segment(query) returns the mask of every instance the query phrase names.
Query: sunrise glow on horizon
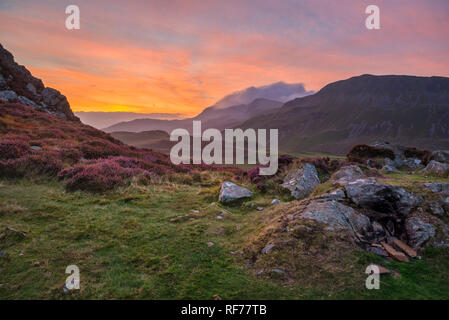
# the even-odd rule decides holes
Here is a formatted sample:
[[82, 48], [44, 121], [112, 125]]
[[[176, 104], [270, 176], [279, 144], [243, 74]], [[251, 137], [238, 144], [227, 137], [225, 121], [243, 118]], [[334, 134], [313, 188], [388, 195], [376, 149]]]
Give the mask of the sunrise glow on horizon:
[[[72, 1], [44, 0], [37, 2], [22, 0], [0, 2], [0, 41], [5, 48], [13, 53], [17, 62], [26, 66], [34, 76], [41, 78], [46, 85], [57, 89], [67, 97], [74, 111], [121, 111], [147, 113], [179, 113], [186, 116], [193, 116], [229, 93], [252, 86], [259, 86], [281, 81], [289, 83], [303, 83], [306, 89], [316, 91], [331, 82], [362, 74], [402, 74], [422, 76], [449, 76], [449, 62], [446, 54], [449, 49], [449, 1], [405, 1], [311, 1], [198, 1]], [[381, 8], [381, 30], [366, 30], [364, 8], [373, 2]], [[65, 26], [65, 7], [70, 4], [77, 4], [81, 11], [81, 30], [67, 30]]]

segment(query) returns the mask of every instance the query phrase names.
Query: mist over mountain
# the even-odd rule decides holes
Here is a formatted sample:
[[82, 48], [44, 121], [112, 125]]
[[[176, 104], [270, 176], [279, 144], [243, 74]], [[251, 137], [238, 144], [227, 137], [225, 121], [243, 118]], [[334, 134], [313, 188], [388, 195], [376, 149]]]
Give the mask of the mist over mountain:
[[[273, 108], [277, 108], [284, 102], [300, 97], [306, 96], [315, 93], [312, 91], [307, 91], [302, 83], [290, 84], [282, 82], [278, 82], [269, 85], [257, 87], [250, 87], [243, 90], [232, 93], [224, 97], [213, 105], [203, 110], [200, 114], [193, 118], [185, 119], [191, 124], [192, 119], [196, 120], [209, 121], [215, 118], [214, 124], [208, 124], [208, 127], [214, 127], [220, 129], [235, 125], [261, 113], [269, 111]], [[179, 128], [180, 122], [167, 122], [158, 120], [174, 120], [182, 117], [176, 117], [172, 118], [161, 116], [153, 116], [153, 114], [143, 115], [139, 117], [133, 115], [129, 118], [125, 113], [121, 119], [119, 113], [116, 118], [112, 118], [117, 121], [107, 121], [106, 125], [95, 127], [102, 128], [108, 132], [117, 130], [135, 132], [151, 130], [161, 130], [170, 131], [175, 128]], [[92, 121], [86, 117], [93, 117], [89, 115], [79, 114], [82, 121], [88, 124]], [[224, 112], [218, 110], [230, 108], [232, 109]], [[137, 120], [126, 124], [121, 122], [128, 122], [133, 120]], [[181, 128], [186, 127], [181, 121]], [[100, 113], [99, 118], [102, 118]]]
[[178, 113], [145, 113], [123, 112], [89, 112], [79, 111], [74, 114], [85, 124], [90, 125], [98, 129], [104, 128], [112, 125], [122, 121], [129, 121], [137, 119], [148, 118], [164, 120], [170, 120], [179, 119], [183, 118], [182, 114]]
[[296, 98], [306, 96], [314, 93], [314, 91], [307, 91], [302, 83], [290, 84], [283, 82], [278, 82], [269, 85], [257, 87], [250, 87], [243, 90], [232, 93], [224, 97], [214, 104], [214, 108], [225, 108], [231, 106], [250, 103], [257, 98], [261, 98], [283, 102], [287, 102]]
[[283, 104], [282, 102], [260, 98], [248, 104], [242, 104], [233, 106], [226, 108], [219, 108], [211, 107], [207, 108], [197, 116], [193, 118], [178, 120], [138, 119], [126, 122], [122, 122], [103, 129], [104, 131], [109, 132], [119, 131], [136, 132], [156, 130], [161, 130], [169, 132], [177, 128], [184, 128], [191, 131], [193, 120], [202, 120], [202, 129], [213, 128], [221, 130], [227, 128], [231, 128], [255, 116], [270, 114], [280, 108]]

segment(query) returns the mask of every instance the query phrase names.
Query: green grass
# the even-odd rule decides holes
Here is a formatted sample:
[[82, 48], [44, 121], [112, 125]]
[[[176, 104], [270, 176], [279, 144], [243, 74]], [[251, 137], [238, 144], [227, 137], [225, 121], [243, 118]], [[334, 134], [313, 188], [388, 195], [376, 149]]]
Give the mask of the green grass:
[[[449, 299], [449, 253], [443, 250], [427, 250], [423, 259], [408, 264], [380, 261], [383, 265], [398, 271], [402, 278], [382, 277], [381, 290], [368, 290], [364, 288], [365, 268], [370, 262], [380, 260], [375, 256], [355, 249], [352, 274], [336, 272], [328, 275], [329, 282], [306, 288], [296, 283], [287, 283], [275, 278], [258, 277], [239, 256], [230, 252], [245, 249], [247, 240], [259, 227], [257, 223], [267, 210], [260, 212], [254, 208], [258, 205], [268, 205], [273, 196], [256, 195], [251, 201], [256, 206], [244, 205], [224, 208], [232, 213], [220, 221], [216, 217], [222, 206], [210, 204], [212, 196], [217, 196], [215, 187], [204, 188], [197, 184], [185, 185], [170, 183], [140, 187], [135, 186], [105, 194], [67, 193], [59, 182], [34, 182], [27, 180], [0, 180], [0, 251], [7, 255], [0, 258], [0, 299], [212, 299], [216, 296], [226, 299], [306, 299], [406, 298]], [[81, 276], [81, 289], [65, 294], [61, 291], [66, 279], [65, 269], [70, 264], [78, 265]], [[6, 226], [29, 233], [27, 238], [12, 233], [5, 239], [1, 235]], [[336, 291], [331, 287], [334, 281], [349, 284]], [[181, 218], [192, 209], [201, 211]], [[210, 247], [206, 245], [208, 241], [215, 243]]]

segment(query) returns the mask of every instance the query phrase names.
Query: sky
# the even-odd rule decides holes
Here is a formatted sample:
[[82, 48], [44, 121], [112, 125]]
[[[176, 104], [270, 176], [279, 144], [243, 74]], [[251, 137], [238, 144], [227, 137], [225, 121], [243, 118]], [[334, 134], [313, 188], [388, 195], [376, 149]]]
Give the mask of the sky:
[[[14, 55], [17, 62], [24, 65], [48, 86], [56, 88], [66, 95], [74, 111], [120, 111], [150, 113], [178, 113], [188, 116], [193, 116], [228, 94], [252, 86], [261, 86], [280, 81], [288, 83], [302, 83], [307, 90], [317, 91], [328, 83], [362, 74], [404, 74], [426, 76], [449, 76], [449, 1], [445, 0], [303, 0], [228, 0], [224, 1], [200, 0], [128, 0], [124, 1], [60, 0], [0, 0], [0, 43]], [[67, 30], [65, 7], [73, 4], [78, 5], [81, 13], [81, 30]], [[365, 26], [365, 8], [373, 3], [380, 8], [380, 30], [368, 30]]]

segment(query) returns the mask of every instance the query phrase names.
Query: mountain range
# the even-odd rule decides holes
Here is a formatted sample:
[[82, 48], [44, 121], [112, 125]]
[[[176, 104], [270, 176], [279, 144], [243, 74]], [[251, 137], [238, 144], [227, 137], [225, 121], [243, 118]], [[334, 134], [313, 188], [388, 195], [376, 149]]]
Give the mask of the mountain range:
[[120, 131], [137, 132], [153, 130], [162, 130], [169, 132], [177, 128], [184, 128], [191, 132], [192, 126], [192, 121], [197, 120], [202, 120], [202, 129], [213, 128], [221, 130], [227, 128], [231, 128], [255, 116], [267, 115], [279, 109], [284, 104], [281, 102], [262, 98], [258, 98], [248, 104], [244, 104], [223, 108], [219, 108], [214, 106], [206, 108], [196, 117], [179, 120], [140, 119], [118, 123], [102, 130], [108, 132]]
[[138, 131], [161, 130], [168, 132], [176, 128], [192, 129], [192, 120], [202, 120], [203, 128], [216, 128], [220, 130], [227, 128], [267, 128], [279, 129], [279, 145], [282, 152], [292, 153], [313, 152], [322, 152], [336, 154], [344, 154], [356, 143], [369, 143], [375, 140], [384, 140], [400, 144], [411, 145], [427, 149], [449, 149], [449, 78], [441, 77], [425, 77], [394, 75], [377, 76], [373, 75], [362, 75], [328, 84], [315, 94], [294, 99], [285, 103], [264, 99], [255, 99], [252, 103], [224, 108], [210, 107], [194, 118], [169, 121], [163, 120], [141, 119], [122, 123], [106, 128], [105, 132], [121, 131], [140, 132]]
[[249, 128], [279, 128], [280, 149], [286, 152], [315, 151], [339, 154], [347, 152], [354, 144], [371, 142], [375, 140], [384, 140], [395, 143], [415, 146], [428, 149], [449, 149], [449, 78], [441, 77], [425, 77], [389, 75], [383, 76], [363, 75], [329, 84], [313, 95], [292, 100], [284, 104], [276, 113], [254, 117], [239, 125], [242, 129]]
[[[362, 75], [328, 84], [316, 93], [284, 102], [257, 97], [249, 103], [225, 107], [220, 105], [207, 108], [194, 118], [178, 120], [140, 119], [119, 123], [103, 130], [131, 144], [149, 147], [156, 143], [159, 150], [167, 151], [167, 135], [148, 131], [161, 130], [168, 133], [177, 128], [192, 129], [192, 120], [202, 120], [202, 129], [215, 128], [221, 130], [228, 128], [279, 129], [279, 151], [288, 153], [321, 152], [337, 154], [345, 154], [354, 144], [369, 143], [375, 140], [383, 140], [398, 144], [408, 145], [430, 150], [449, 149], [449, 77], [424, 77], [397, 75]], [[79, 122], [78, 118], [74, 115], [66, 98], [59, 91], [44, 86], [41, 80], [36, 78], [24, 67], [17, 64], [12, 55], [0, 45], [0, 102], [19, 103], [71, 121]], [[248, 99], [255, 92], [273, 93], [269, 91], [248, 89], [227, 98], [227, 102]], [[129, 132], [137, 133], [132, 136]]]

